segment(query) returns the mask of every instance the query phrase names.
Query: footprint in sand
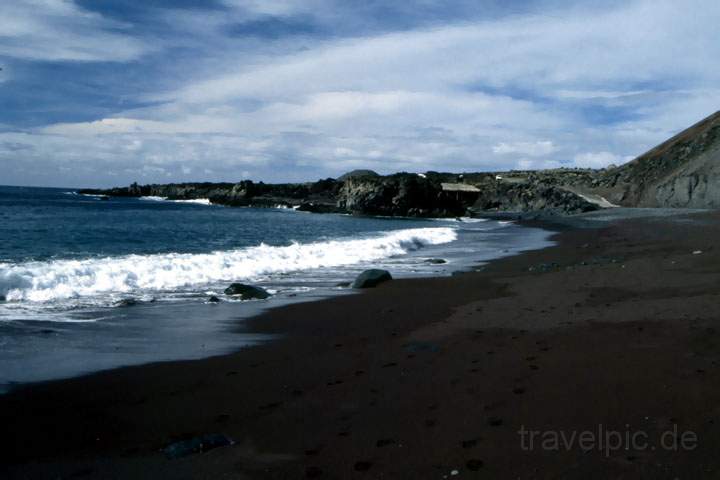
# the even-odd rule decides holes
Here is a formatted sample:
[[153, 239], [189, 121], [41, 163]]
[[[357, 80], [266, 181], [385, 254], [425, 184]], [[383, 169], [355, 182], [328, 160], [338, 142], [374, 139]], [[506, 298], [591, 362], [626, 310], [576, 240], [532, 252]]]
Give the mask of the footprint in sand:
[[376, 446], [379, 448], [397, 444], [397, 441], [394, 439], [381, 439], [376, 442]]
[[497, 417], [490, 417], [487, 422], [489, 426], [494, 426], [492, 427], [500, 426], [503, 424], [503, 420], [501, 418]]
[[318, 467], [314, 466], [310, 466], [306, 468], [306, 478], [318, 478], [323, 474], [322, 470]]
[[463, 449], [469, 449], [474, 447], [478, 444], [479, 440], [478, 438], [474, 438], [476, 439], [471, 439], [465, 440], [461, 442], [461, 445]]
[[359, 461], [355, 463], [354, 468], [357, 471], [362, 472], [366, 471], [370, 469], [372, 465], [372, 463], [367, 461]]
[[477, 471], [481, 468], [482, 468], [484, 464], [482, 460], [476, 459], [471, 459], [466, 463], [466, 467], [470, 470], [473, 471]]

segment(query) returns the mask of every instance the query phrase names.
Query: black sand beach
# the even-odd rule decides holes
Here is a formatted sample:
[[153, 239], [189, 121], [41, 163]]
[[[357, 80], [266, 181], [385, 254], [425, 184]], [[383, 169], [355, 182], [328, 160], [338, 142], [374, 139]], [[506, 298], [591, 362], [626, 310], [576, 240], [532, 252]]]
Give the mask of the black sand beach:
[[[30, 386], [0, 397], [0, 478], [25, 478], [234, 478], [715, 478], [720, 468], [716, 447], [720, 439], [719, 421], [720, 297], [720, 213], [707, 213], [684, 216], [627, 220], [595, 229], [564, 229], [556, 235], [557, 246], [493, 262], [479, 271], [446, 278], [395, 280], [363, 293], [274, 309], [251, 321], [250, 330], [283, 335], [281, 340], [215, 358], [129, 367], [75, 379]], [[173, 460], [161, 450], [176, 441], [219, 432], [234, 440], [234, 444]], [[593, 431], [593, 442], [578, 443], [580, 434]], [[562, 437], [562, 443], [538, 441]]]

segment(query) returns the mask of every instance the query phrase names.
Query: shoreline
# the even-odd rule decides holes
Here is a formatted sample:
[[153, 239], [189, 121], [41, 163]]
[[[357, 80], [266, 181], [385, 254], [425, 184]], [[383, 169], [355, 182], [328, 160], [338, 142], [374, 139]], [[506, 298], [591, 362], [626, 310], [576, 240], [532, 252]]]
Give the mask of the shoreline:
[[[61, 380], [127, 366], [166, 361], [198, 359], [231, 353], [258, 340], [254, 332], [242, 332], [235, 339], [223, 332], [238, 331], [230, 326], [265, 311], [291, 303], [314, 301], [353, 292], [337, 285], [350, 281], [365, 268], [387, 268], [396, 278], [444, 276], [470, 268], [476, 263], [546, 245], [549, 231], [537, 229], [528, 229], [493, 221], [468, 220], [467, 224], [443, 221], [404, 226], [394, 221], [390, 230], [360, 236], [350, 243], [376, 247], [382, 244], [395, 250], [401, 248], [406, 252], [358, 265], [349, 264], [336, 267], [300, 269], [296, 272], [268, 276], [256, 284], [274, 293], [270, 300], [257, 302], [241, 302], [221, 294], [227, 283], [205, 288], [197, 288], [193, 298], [178, 298], [170, 302], [161, 301], [173, 293], [132, 292], [124, 296], [134, 304], [117, 306], [85, 312], [81, 309], [67, 312], [85, 323], [76, 327], [59, 319], [60, 323], [28, 317], [29, 322], [3, 322], [0, 341], [11, 347], [0, 353], [0, 364], [6, 363], [0, 373], [0, 395], [22, 386], [44, 381]], [[454, 240], [435, 244], [436, 233], [422, 233], [453, 230]], [[211, 304], [206, 300], [211, 295], [218, 295], [223, 301]], [[290, 268], [282, 262], [282, 252], [278, 252], [277, 268]], [[318, 256], [311, 248], [314, 243], [306, 243], [305, 254]], [[324, 253], [342, 255], [341, 246]], [[356, 256], [364, 256], [363, 249], [353, 248]], [[431, 263], [430, 259], [443, 258], [443, 264]], [[108, 302], [107, 297], [97, 296], [96, 302]], [[351, 240], [341, 236], [337, 242]], [[102, 318], [100, 322], [93, 321], [93, 316]]]
[[[0, 445], [7, 478], [53, 478], [75, 475], [90, 478], [199, 478], [229, 475], [238, 478], [336, 478], [385, 475], [390, 478], [440, 478], [454, 471], [493, 478], [564, 475], [572, 477], [616, 473], [662, 479], [666, 473], [702, 473], [714, 465], [711, 446], [719, 434], [704, 422], [720, 392], [712, 384], [713, 345], [695, 345], [712, 325], [714, 265], [718, 262], [712, 239], [720, 228], [720, 215], [708, 213], [697, 216], [631, 220], [590, 230], [568, 229], [555, 234], [558, 245], [492, 261], [482, 271], [447, 277], [396, 280], [364, 293], [278, 307], [253, 318], [246, 326], [254, 332], [284, 334], [279, 340], [218, 357], [126, 367], [77, 378], [26, 386], [0, 397], [0, 419], [7, 428]], [[651, 417], [653, 432], [671, 421], [701, 433], [701, 446], [692, 452], [614, 453], [607, 457], [574, 450], [557, 453], [520, 451], [516, 432], [519, 426], [581, 428], [600, 423], [614, 427]], [[225, 433], [236, 445], [168, 461], [158, 450], [175, 440], [209, 433]], [[692, 313], [687, 320], [677, 315], [680, 308]], [[680, 392], [691, 392], [684, 404], [677, 397]], [[659, 222], [662, 228], [648, 228], [647, 222]]]

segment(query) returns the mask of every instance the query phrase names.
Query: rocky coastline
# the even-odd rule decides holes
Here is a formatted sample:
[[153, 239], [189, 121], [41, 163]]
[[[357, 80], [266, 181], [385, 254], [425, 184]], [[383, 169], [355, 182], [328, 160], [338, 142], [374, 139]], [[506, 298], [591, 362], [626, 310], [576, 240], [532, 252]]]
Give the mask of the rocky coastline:
[[601, 207], [566, 187], [575, 184], [574, 180], [592, 177], [596, 172], [585, 170], [560, 170], [552, 172], [523, 172], [462, 174], [429, 172], [418, 174], [405, 172], [382, 176], [372, 173], [351, 174], [339, 179], [330, 178], [307, 183], [269, 184], [247, 180], [236, 183], [196, 183], [133, 185], [108, 189], [82, 189], [78, 193], [114, 197], [162, 197], [171, 200], [209, 199], [213, 204], [235, 207], [290, 207], [314, 213], [343, 213], [359, 215], [422, 217], [454, 217], [485, 212], [519, 212], [542, 211], [554, 214], [569, 214], [590, 211]]
[[123, 197], [155, 196], [175, 200], [208, 199], [214, 204], [229, 206], [273, 207], [282, 206], [318, 213], [422, 217], [449, 217], [495, 213], [519, 213], [536, 212], [545, 215], [567, 215], [614, 207], [720, 208], [720, 112], [717, 112], [628, 163], [603, 169], [578, 169], [564, 168], [548, 170], [468, 173], [444, 173], [438, 172], [410, 173], [404, 172], [383, 176], [369, 170], [355, 170], [336, 179], [330, 178], [304, 183], [269, 184], [244, 180], [237, 183], [183, 183], [140, 185], [107, 189], [83, 189], [79, 193]]

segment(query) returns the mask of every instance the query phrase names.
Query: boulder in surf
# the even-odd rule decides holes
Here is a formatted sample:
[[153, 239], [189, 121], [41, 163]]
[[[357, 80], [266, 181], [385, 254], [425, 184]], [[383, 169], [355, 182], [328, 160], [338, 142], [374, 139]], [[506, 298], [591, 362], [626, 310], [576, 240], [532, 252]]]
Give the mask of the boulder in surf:
[[239, 283], [234, 283], [224, 290], [224, 294], [232, 296], [240, 296], [241, 300], [258, 299], [265, 299], [270, 297], [270, 293], [260, 287]]
[[387, 270], [377, 269], [369, 269], [361, 273], [355, 280], [352, 285], [353, 288], [371, 288], [375, 287], [381, 283], [392, 280], [392, 276]]

